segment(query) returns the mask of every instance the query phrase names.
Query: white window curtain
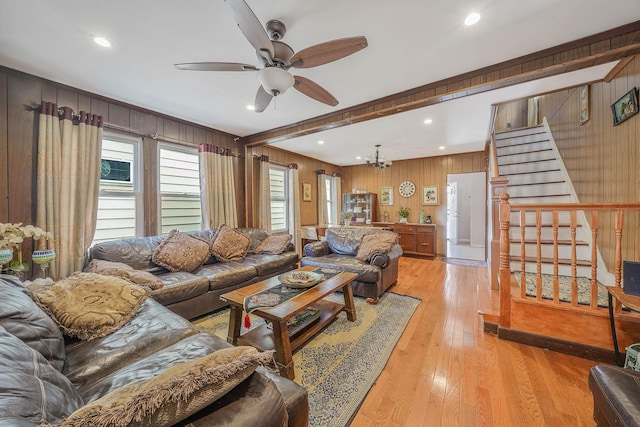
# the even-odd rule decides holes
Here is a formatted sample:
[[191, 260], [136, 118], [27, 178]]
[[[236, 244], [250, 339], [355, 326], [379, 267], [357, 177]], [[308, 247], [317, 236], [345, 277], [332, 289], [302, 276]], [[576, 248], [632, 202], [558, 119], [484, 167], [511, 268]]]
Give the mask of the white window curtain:
[[334, 212], [331, 213], [332, 221], [335, 224], [340, 224], [341, 218], [342, 191], [341, 188], [341, 176], [335, 172], [331, 178], [332, 182], [332, 187], [334, 190], [334, 195], [332, 196], [334, 199], [333, 208]]
[[222, 223], [234, 228], [238, 226], [235, 189], [234, 166], [234, 158], [230, 149], [202, 143], [199, 147], [201, 202], [202, 219], [204, 228], [215, 229]]
[[301, 206], [300, 205], [300, 191], [298, 165], [292, 162], [289, 166], [289, 199], [292, 205], [291, 214], [289, 217], [289, 225], [288, 227], [292, 236], [292, 240], [295, 246], [298, 257], [302, 256], [301, 224], [300, 213]]
[[103, 117], [82, 112], [75, 116], [70, 107], [61, 107], [60, 114], [56, 104], [42, 101], [39, 119], [38, 144], [36, 225], [46, 230], [54, 233], [54, 241], [46, 243], [56, 251], [56, 259], [51, 263], [50, 276], [54, 279], [64, 278], [83, 268], [87, 250], [93, 239], [96, 225], [100, 175]]
[[271, 234], [271, 230], [270, 183], [270, 177], [269, 156], [263, 155], [259, 157], [260, 164], [259, 171], [259, 182], [258, 219], [258, 226]]
[[318, 225], [327, 225], [329, 222], [329, 217], [327, 209], [327, 195], [325, 181], [326, 176], [324, 170], [319, 170], [317, 175], [318, 213]]

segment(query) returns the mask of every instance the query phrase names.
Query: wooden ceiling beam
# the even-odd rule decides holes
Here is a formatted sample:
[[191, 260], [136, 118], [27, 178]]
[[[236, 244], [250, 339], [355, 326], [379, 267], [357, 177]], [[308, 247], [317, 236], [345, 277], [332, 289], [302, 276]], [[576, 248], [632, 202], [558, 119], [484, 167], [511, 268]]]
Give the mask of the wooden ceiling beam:
[[280, 141], [395, 114], [493, 90], [582, 69], [635, 56], [640, 54], [640, 20], [630, 24], [527, 55], [422, 86], [297, 123], [243, 137], [239, 140], [249, 147], [275, 143]]

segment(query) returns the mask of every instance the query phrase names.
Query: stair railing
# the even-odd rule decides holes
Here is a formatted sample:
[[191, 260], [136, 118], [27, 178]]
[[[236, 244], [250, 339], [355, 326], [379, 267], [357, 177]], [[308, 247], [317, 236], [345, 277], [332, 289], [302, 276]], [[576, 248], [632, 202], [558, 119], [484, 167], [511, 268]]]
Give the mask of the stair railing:
[[[519, 294], [523, 298], [531, 298], [542, 302], [542, 257], [541, 253], [542, 241], [541, 236], [543, 212], [550, 212], [552, 220], [553, 249], [552, 302], [559, 305], [563, 304], [578, 307], [578, 296], [576, 242], [577, 216], [578, 211], [589, 212], [588, 218], [591, 226], [590, 292], [588, 310], [598, 310], [598, 280], [597, 244], [600, 212], [612, 212], [614, 216], [615, 247], [614, 268], [614, 285], [620, 288], [622, 277], [622, 242], [625, 212], [633, 211], [640, 212], [640, 203], [580, 203], [510, 204], [507, 192], [500, 195], [499, 219], [500, 223], [499, 287], [500, 297], [500, 325], [506, 328], [510, 327], [511, 315], [511, 293], [510, 240], [511, 212], [518, 212], [520, 220], [521, 271], [520, 276], [521, 289]], [[567, 212], [569, 217], [571, 256], [571, 293], [569, 301], [562, 301], [559, 296], [560, 290], [558, 268], [558, 231], [561, 226], [558, 219], [561, 212]], [[535, 226], [535, 255], [536, 273], [535, 277], [536, 293], [535, 297], [526, 296], [526, 271], [525, 230], [527, 226]], [[527, 224], [526, 212], [534, 212], [535, 223]], [[618, 302], [614, 310], [619, 313], [621, 308]]]

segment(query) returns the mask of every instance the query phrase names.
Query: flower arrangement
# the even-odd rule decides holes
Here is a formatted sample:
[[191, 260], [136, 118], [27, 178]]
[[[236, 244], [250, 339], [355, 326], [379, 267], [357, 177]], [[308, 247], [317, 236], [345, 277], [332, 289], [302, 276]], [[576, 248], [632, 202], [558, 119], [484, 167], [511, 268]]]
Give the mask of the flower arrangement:
[[0, 249], [6, 249], [19, 248], [25, 238], [32, 238], [35, 240], [39, 240], [43, 238], [49, 240], [53, 239], [53, 234], [42, 229], [42, 228], [31, 225], [24, 226], [20, 223], [13, 224], [9, 223], [0, 223]]
[[400, 206], [398, 211], [398, 215], [403, 218], [408, 218], [408, 217], [410, 214], [410, 208], [408, 208]]

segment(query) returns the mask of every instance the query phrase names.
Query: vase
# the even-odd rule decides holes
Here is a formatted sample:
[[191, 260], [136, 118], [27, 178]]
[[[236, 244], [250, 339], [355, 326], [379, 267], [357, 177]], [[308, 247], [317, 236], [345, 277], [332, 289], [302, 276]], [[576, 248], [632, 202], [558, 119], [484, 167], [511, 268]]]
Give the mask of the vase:
[[45, 278], [47, 277], [47, 271], [49, 267], [49, 263], [55, 259], [56, 254], [54, 249], [49, 249], [45, 250], [38, 250], [33, 252], [32, 256], [32, 260], [35, 264], [39, 264]]
[[401, 217], [399, 221], [399, 223], [406, 224], [407, 222], [407, 218], [405, 217]]
[[0, 249], [0, 268], [4, 265], [10, 262], [13, 258], [13, 249], [9, 248], [3, 248], [5, 249]]

